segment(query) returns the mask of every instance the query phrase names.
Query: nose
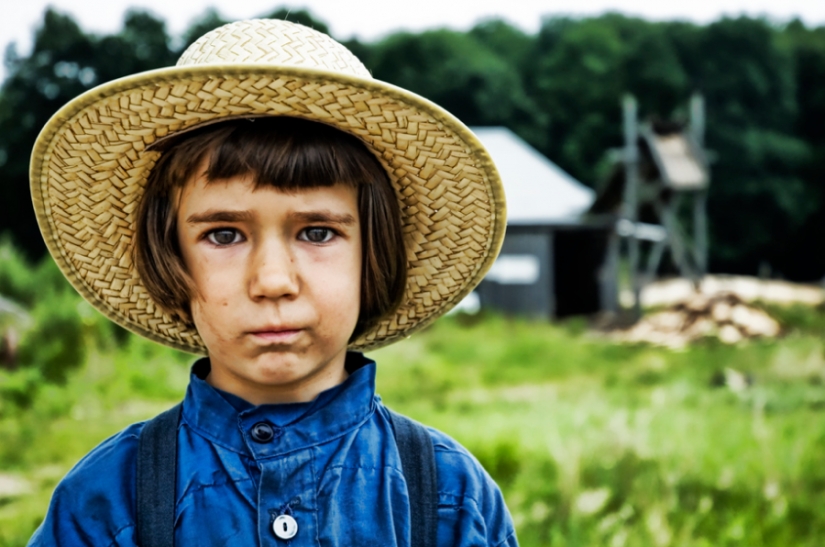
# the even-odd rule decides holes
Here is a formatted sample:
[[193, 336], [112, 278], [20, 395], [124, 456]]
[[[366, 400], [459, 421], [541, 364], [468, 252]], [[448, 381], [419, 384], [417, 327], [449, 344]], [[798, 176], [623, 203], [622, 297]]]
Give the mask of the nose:
[[294, 258], [288, 246], [278, 241], [268, 241], [256, 247], [251, 257], [249, 276], [249, 293], [252, 300], [275, 299], [293, 297], [298, 294], [299, 286], [299, 278]]

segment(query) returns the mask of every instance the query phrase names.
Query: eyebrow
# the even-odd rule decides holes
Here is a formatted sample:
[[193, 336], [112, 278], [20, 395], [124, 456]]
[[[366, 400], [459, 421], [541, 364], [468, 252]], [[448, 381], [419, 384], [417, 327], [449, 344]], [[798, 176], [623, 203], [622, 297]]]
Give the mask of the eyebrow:
[[295, 220], [306, 223], [324, 223], [351, 226], [356, 224], [356, 218], [350, 214], [346, 213], [337, 213], [327, 210], [320, 210], [318, 211], [296, 212], [289, 215]]
[[201, 213], [194, 213], [188, 217], [186, 221], [189, 224], [229, 222], [227, 223], [241, 222], [251, 220], [253, 214], [248, 211], [216, 210], [208, 210]]
[[[201, 213], [194, 213], [188, 217], [186, 221], [188, 224], [211, 223], [219, 223], [224, 222], [231, 223], [248, 221], [252, 219], [253, 215], [250, 211], [217, 210], [208, 210]], [[346, 213], [339, 214], [328, 210], [297, 212], [290, 214], [293, 219], [304, 223], [324, 223], [351, 226], [356, 224], [356, 220], [353, 215]]]

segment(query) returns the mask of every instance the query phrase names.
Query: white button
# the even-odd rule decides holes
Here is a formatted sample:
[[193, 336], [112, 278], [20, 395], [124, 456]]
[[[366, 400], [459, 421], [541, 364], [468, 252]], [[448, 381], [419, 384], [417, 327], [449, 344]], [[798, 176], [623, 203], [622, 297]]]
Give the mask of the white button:
[[279, 515], [273, 523], [273, 530], [276, 536], [281, 539], [286, 540], [293, 538], [296, 534], [298, 529], [297, 521], [290, 515]]

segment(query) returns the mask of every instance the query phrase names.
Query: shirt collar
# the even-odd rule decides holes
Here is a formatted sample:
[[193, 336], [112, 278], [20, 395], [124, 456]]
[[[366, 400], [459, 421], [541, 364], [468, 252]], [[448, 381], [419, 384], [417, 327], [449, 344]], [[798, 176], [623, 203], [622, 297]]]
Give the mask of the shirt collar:
[[[201, 359], [193, 365], [188, 389], [183, 405], [183, 420], [186, 425], [213, 442], [226, 448], [258, 459], [278, 456], [325, 442], [341, 436], [358, 427], [371, 416], [375, 408], [375, 362], [358, 353], [348, 352], [345, 367], [351, 373], [344, 382], [319, 394], [313, 401], [304, 403], [276, 404], [255, 406], [236, 396], [214, 388], [205, 381], [210, 365], [208, 359]], [[266, 422], [273, 429], [274, 439], [264, 443], [255, 442], [249, 434], [254, 425]]]

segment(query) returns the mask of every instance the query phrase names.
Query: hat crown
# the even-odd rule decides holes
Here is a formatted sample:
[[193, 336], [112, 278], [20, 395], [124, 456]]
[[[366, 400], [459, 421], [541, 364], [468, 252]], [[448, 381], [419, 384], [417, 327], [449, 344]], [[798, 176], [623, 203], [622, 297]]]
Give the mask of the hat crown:
[[361, 61], [344, 46], [327, 35], [302, 25], [283, 20], [269, 19], [254, 19], [227, 24], [205, 34], [186, 49], [177, 62], [177, 66], [211, 65], [264, 64], [277, 66], [306, 68], [323, 70], [371, 79], [371, 75]]

